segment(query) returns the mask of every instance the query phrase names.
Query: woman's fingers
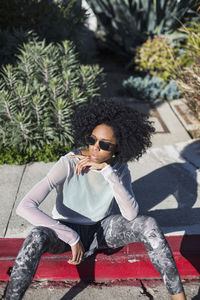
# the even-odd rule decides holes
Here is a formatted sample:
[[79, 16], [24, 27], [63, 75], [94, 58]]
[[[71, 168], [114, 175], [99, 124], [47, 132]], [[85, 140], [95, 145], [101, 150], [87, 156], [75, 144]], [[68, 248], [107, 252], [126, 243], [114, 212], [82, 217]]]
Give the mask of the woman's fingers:
[[91, 161], [90, 163], [89, 158], [90, 157], [85, 158], [81, 160], [77, 163], [75, 168], [75, 172], [79, 174], [87, 167], [91, 165]]
[[73, 246], [71, 246], [72, 252], [72, 259], [68, 260], [68, 263], [78, 265], [76, 264], [80, 264], [85, 251], [81, 241], [79, 239], [79, 242]]
[[81, 159], [77, 162], [75, 169], [75, 173], [79, 175], [81, 174], [81, 172], [88, 168], [88, 169], [93, 170], [101, 170], [104, 166], [104, 165], [96, 163], [92, 161], [91, 160], [89, 156], [77, 155], [72, 155], [69, 157], [77, 157]]
[[83, 155], [70, 155], [69, 158], [73, 158], [76, 157], [81, 159], [87, 157]]

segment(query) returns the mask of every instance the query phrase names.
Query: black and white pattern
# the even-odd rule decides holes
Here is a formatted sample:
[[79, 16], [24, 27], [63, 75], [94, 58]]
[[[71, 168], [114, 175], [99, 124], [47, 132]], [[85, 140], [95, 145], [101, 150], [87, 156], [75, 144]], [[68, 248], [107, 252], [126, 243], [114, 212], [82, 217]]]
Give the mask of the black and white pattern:
[[[85, 258], [93, 253], [100, 246], [105, 246], [112, 248], [117, 248], [130, 243], [139, 242], [143, 242], [144, 243], [149, 256], [154, 266], [161, 275], [170, 295], [174, 295], [183, 292], [183, 288], [176, 265], [174, 260], [173, 255], [165, 238], [157, 223], [153, 218], [145, 216], [139, 216], [130, 222], [120, 215], [112, 215], [94, 225], [83, 225], [71, 224], [71, 227], [78, 232], [85, 248], [86, 252], [84, 256]], [[5, 296], [5, 300], [20, 300], [29, 286], [35, 274], [42, 254], [46, 252], [57, 254], [70, 250], [70, 246], [57, 237], [53, 230], [45, 227], [36, 227], [31, 232], [24, 242], [15, 262]], [[69, 222], [65, 225], [69, 226]], [[89, 239], [85, 240], [87, 236]]]
[[156, 269], [161, 275], [166, 286], [169, 292], [169, 294], [174, 295], [183, 292], [183, 288], [177, 268], [174, 259], [173, 255], [169, 246], [159, 226], [154, 218], [146, 216], [137, 216], [133, 221], [129, 221], [124, 218], [120, 215], [116, 215], [111, 218], [106, 234], [105, 232], [105, 240], [109, 248], [110, 247], [120, 247], [130, 243], [139, 242], [143, 242], [145, 246], [152, 263]]

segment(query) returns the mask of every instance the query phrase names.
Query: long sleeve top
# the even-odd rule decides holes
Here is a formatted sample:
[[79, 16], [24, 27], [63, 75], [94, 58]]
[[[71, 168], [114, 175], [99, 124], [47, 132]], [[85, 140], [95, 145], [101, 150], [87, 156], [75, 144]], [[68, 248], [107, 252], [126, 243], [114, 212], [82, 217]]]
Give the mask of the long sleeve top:
[[[123, 164], [117, 163], [113, 166], [108, 165], [100, 171], [96, 170], [83, 171], [81, 175], [75, 174], [75, 166], [79, 159], [78, 157], [70, 158], [69, 156], [75, 154], [81, 154], [79, 150], [63, 155], [45, 177], [30, 190], [21, 201], [17, 208], [16, 213], [24, 218], [35, 226], [43, 226], [48, 227], [55, 231], [58, 237], [65, 242], [72, 246], [76, 244], [80, 238], [78, 234], [74, 230], [60, 222], [61, 220], [72, 223], [83, 224], [93, 224], [112, 214], [116, 213], [116, 206], [118, 210], [127, 220], [132, 220], [138, 215], [138, 205], [136, 201], [132, 190], [130, 173], [127, 164]], [[42, 203], [53, 188], [55, 188], [57, 193], [56, 200], [51, 216], [49, 216], [39, 209], [39, 205]]]

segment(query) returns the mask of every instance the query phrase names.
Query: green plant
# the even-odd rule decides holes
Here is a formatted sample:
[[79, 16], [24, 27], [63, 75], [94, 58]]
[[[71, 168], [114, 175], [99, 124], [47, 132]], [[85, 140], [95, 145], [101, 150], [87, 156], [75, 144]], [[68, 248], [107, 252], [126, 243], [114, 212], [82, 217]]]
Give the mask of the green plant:
[[14, 149], [20, 153], [32, 151], [39, 151], [54, 144], [61, 148], [70, 146], [73, 141], [73, 134], [70, 120], [72, 109], [80, 103], [84, 102], [91, 98], [95, 99], [99, 95], [100, 85], [102, 81], [102, 69], [97, 65], [92, 66], [84, 65], [80, 65], [73, 43], [69, 41], [65, 41], [61, 44], [51, 44], [46, 45], [44, 40], [39, 42], [36, 37], [30, 39], [22, 48], [18, 57], [18, 63], [14, 66], [8, 65], [2, 68], [0, 79], [0, 146]]
[[123, 81], [122, 85], [128, 93], [132, 96], [137, 99], [140, 99], [146, 101], [153, 101], [159, 98], [162, 99], [172, 100], [180, 97], [180, 93], [177, 86], [176, 82], [172, 80], [168, 83], [167, 83], [162, 79], [158, 77], [146, 75], [144, 78], [137, 76], [136, 77], [132, 76], [128, 79]]
[[184, 49], [186, 54], [189, 59], [191, 64], [194, 65], [198, 62], [200, 61], [200, 24], [196, 22], [190, 22], [186, 28], [186, 26], [182, 26], [180, 29], [180, 31], [186, 35], [186, 42], [184, 46], [183, 44], [183, 49]]
[[187, 34], [187, 42], [185, 46], [185, 49], [187, 52], [188, 57], [190, 57], [192, 63], [189, 67], [185, 68], [181, 68], [181, 65], [178, 69], [174, 69], [174, 73], [176, 74], [176, 80], [182, 92], [184, 97], [187, 101], [188, 105], [193, 112], [196, 117], [200, 122], [200, 25], [197, 23], [191, 23], [189, 27], [183, 27], [181, 30]]
[[[186, 35], [186, 41], [182, 48], [184, 52], [183, 58], [187, 61], [187, 65], [181, 64], [177, 58], [173, 51], [170, 52], [172, 56], [172, 62], [170, 66], [172, 76], [178, 84], [180, 89], [183, 96], [187, 101], [188, 105], [191, 109], [199, 121], [200, 119], [200, 70], [200, 24], [192, 22], [187, 26], [182, 26], [180, 30], [182, 32]], [[163, 64], [164, 71], [169, 68], [169, 64], [167, 67]]]
[[176, 77], [172, 70], [180, 66], [185, 66], [189, 64], [189, 60], [185, 52], [175, 45], [166, 37], [159, 36], [155, 36], [153, 39], [149, 38], [142, 46], [136, 49], [136, 55], [134, 61], [135, 65], [135, 69], [140, 71], [147, 72], [153, 76], [158, 76], [162, 78], [168, 82]]
[[[74, 42], [81, 57], [86, 60], [90, 58], [95, 52], [95, 44], [85, 25], [87, 18], [86, 10], [81, 7], [81, 0], [68, 0], [64, 1], [60, 0], [56, 1], [56, 0], [49, 1], [43, 0], [8, 0], [6, 1], [0, 1], [0, 30], [1, 28], [0, 37], [1, 48], [0, 57], [0, 63], [11, 63], [15, 62], [13, 55], [17, 53], [17, 48], [23, 44], [26, 40], [26, 33], [29, 31], [36, 33], [40, 40], [45, 39], [47, 43], [54, 42], [60, 42], [64, 40], [70, 40]], [[25, 37], [21, 38], [24, 32]], [[18, 35], [20, 31], [21, 36]]]
[[45, 162], [49, 162], [58, 160], [60, 156], [64, 155], [71, 150], [71, 149], [70, 145], [61, 147], [57, 144], [52, 144], [50, 145], [45, 145], [40, 149], [34, 149], [30, 148], [25, 150], [20, 151], [14, 147], [6, 147], [0, 146], [0, 164], [22, 164], [30, 162], [35, 162], [35, 161], [39, 162], [41, 161]]
[[178, 75], [177, 82], [184, 97], [187, 101], [188, 105], [193, 112], [197, 119], [200, 121], [200, 63], [198, 63], [198, 64], [189, 68], [185, 68], [179, 76]]
[[0, 1], [0, 26], [1, 30], [7, 30], [11, 31], [14, 27], [16, 29], [31, 30], [35, 32], [42, 38], [46, 37], [46, 39], [51, 41], [55, 40], [56, 41], [61, 40], [60, 36], [65, 33], [65, 39], [69, 38], [69, 33], [70, 35], [72, 31], [76, 32], [80, 31], [87, 17], [85, 10], [81, 6], [81, 1], [79, 0], [56, 1], [36, 0], [9, 0], [5, 1]]
[[173, 32], [181, 26], [180, 20], [183, 24], [187, 20], [195, 16], [195, 12], [191, 8], [198, 5], [195, 0], [149, 0], [150, 1], [142, 0], [87, 0], [88, 4], [89, 4], [98, 18], [99, 34], [110, 48], [120, 54], [131, 56], [135, 53], [135, 47], [145, 42], [148, 36], [161, 35]]

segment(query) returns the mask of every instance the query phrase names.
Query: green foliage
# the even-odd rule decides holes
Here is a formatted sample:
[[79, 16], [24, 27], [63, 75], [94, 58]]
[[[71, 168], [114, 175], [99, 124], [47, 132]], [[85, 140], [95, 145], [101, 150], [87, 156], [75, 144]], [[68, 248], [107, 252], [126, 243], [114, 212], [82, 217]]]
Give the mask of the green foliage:
[[190, 61], [190, 64], [195, 65], [200, 59], [200, 24], [196, 22], [191, 22], [187, 27], [183, 26], [180, 29], [180, 31], [184, 33], [186, 36], [186, 42], [184, 46], [183, 44], [183, 49], [184, 49], [186, 54]]
[[90, 5], [97, 17], [99, 26], [99, 35], [102, 36], [108, 46], [113, 50], [121, 54], [132, 55], [135, 53], [135, 47], [145, 42], [148, 36], [161, 35], [173, 32], [183, 23], [187, 20], [192, 18], [195, 14], [191, 8], [198, 6], [195, 0], [149, 0], [150, 1], [142, 0], [87, 0], [88, 4]]
[[196, 23], [191, 23], [189, 28], [185, 27], [181, 29], [187, 34], [187, 42], [185, 46], [185, 49], [187, 53], [188, 57], [190, 57], [192, 63], [189, 67], [183, 68], [180, 65], [178, 69], [174, 69], [173, 71], [176, 76], [176, 81], [177, 81], [185, 99], [186, 99], [189, 106], [199, 121], [200, 121], [200, 24]]
[[64, 155], [71, 150], [71, 148], [69, 144], [68, 147], [61, 147], [57, 144], [52, 144], [50, 145], [44, 145], [42, 149], [34, 149], [30, 148], [26, 150], [22, 151], [20, 151], [17, 149], [13, 147], [4, 147], [0, 146], [0, 164], [23, 164], [36, 161], [38, 162], [42, 161], [45, 162], [49, 162], [58, 160], [60, 156]]
[[0, 64], [15, 63], [15, 54], [17, 54], [17, 48], [27, 41], [27, 32], [31, 31], [35, 33], [39, 38], [41, 40], [45, 39], [47, 43], [54, 42], [60, 42], [66, 40], [70, 40], [74, 42], [81, 57], [86, 60], [95, 53], [95, 46], [90, 34], [84, 25], [87, 18], [86, 10], [81, 7], [81, 0], [68, 0], [64, 1], [60, 0], [56, 1], [36, 0], [5, 0], [0, 2]]
[[102, 81], [102, 70], [97, 66], [80, 65], [73, 43], [69, 41], [65, 41], [60, 44], [51, 44], [46, 45], [44, 40], [39, 42], [36, 37], [30, 39], [20, 50], [18, 57], [18, 62], [15, 66], [7, 65], [1, 69], [0, 78], [0, 146], [14, 149], [20, 153], [30, 151], [40, 151], [44, 147], [52, 145], [58, 145], [58, 147], [69, 147], [73, 141], [73, 133], [71, 130], [71, 123], [70, 119], [72, 110], [75, 106], [92, 98], [99, 96], [100, 84]]
[[172, 70], [180, 66], [186, 66], [190, 63], [190, 59], [186, 51], [180, 50], [179, 45], [175, 45], [166, 37], [159, 36], [155, 36], [153, 39], [149, 38], [142, 46], [136, 49], [136, 54], [134, 62], [136, 65], [136, 70], [147, 72], [153, 76], [158, 76], [168, 81], [175, 78], [175, 74]]
[[185, 68], [177, 77], [177, 82], [184, 97], [187, 101], [188, 105], [193, 112], [197, 119], [200, 121], [200, 62], [195, 65], [196, 66], [192, 66], [189, 68]]
[[184, 34], [184, 43], [174, 43], [166, 36], [156, 36], [152, 39], [150, 38], [140, 47], [136, 48], [136, 55], [134, 61], [136, 65], [136, 70], [147, 72], [153, 76], [158, 76], [168, 81], [172, 79], [176, 79], [178, 74], [180, 70], [190, 66], [195, 65], [200, 58], [199, 52], [200, 46], [200, 24], [191, 22], [189, 27], [182, 26], [179, 30], [180, 34]]
[[[81, 8], [81, 1], [71, 0], [64, 1], [28, 0], [7, 0], [5, 1], [0, 1], [0, 26], [1, 30], [12, 30], [13, 28], [18, 29], [31, 30], [40, 34], [45, 34], [46, 37], [52, 41], [55, 37], [56, 42], [62, 33], [67, 30], [68, 34], [72, 31], [78, 31], [85, 21], [86, 17], [85, 10]], [[54, 30], [56, 30], [58, 37], [54, 36]], [[69, 38], [66, 35], [65, 38]], [[60, 29], [60, 32], [57, 30]]]
[[124, 80], [122, 84], [123, 86], [130, 95], [137, 99], [140, 99], [146, 101], [153, 101], [159, 98], [160, 99], [165, 99], [170, 100], [175, 99], [180, 97], [180, 93], [177, 86], [176, 82], [172, 80], [168, 83], [166, 83], [163, 79], [154, 76], [152, 77], [148, 75], [143, 78], [138, 76], [136, 77], [131, 76], [128, 80]]

